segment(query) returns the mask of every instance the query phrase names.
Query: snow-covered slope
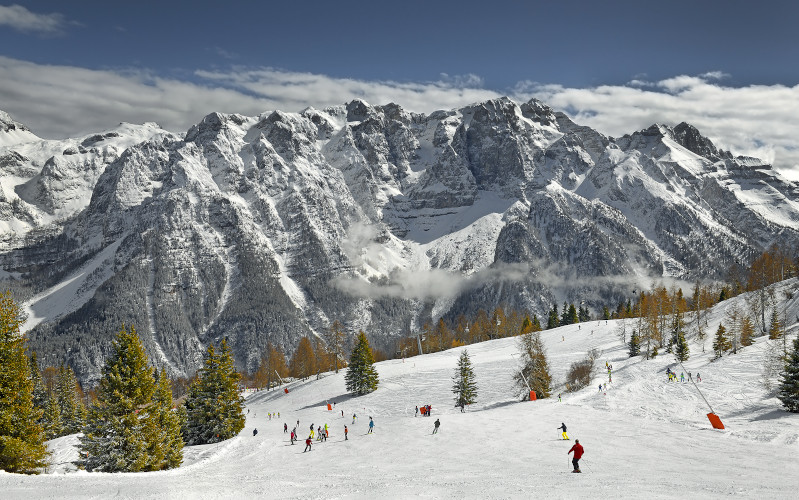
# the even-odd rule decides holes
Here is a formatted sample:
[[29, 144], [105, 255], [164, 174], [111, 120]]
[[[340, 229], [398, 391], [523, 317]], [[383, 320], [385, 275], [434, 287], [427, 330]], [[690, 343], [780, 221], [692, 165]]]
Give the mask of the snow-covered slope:
[[[323, 379], [291, 382], [287, 388], [248, 394], [246, 427], [238, 437], [216, 445], [186, 447], [184, 466], [172, 471], [139, 474], [75, 473], [69, 462], [77, 458], [74, 436], [52, 441], [56, 461], [47, 474], [31, 477], [0, 473], [3, 498], [245, 498], [258, 497], [281, 498], [630, 498], [794, 498], [799, 481], [792, 466], [799, 441], [799, 415], [787, 413], [762, 383], [763, 364], [775, 342], [760, 336], [755, 344], [713, 362], [708, 343], [704, 355], [693, 324], [688, 326], [691, 357], [684, 365], [698, 384], [667, 382], [665, 368], [685, 372], [667, 353], [653, 359], [629, 358], [617, 335], [619, 321], [594, 321], [541, 332], [556, 385], [562, 383], [570, 364], [583, 358], [589, 348], [599, 350], [598, 369], [592, 384], [580, 392], [568, 393], [533, 402], [519, 400], [511, 390], [516, 350], [514, 338], [496, 340], [433, 354], [376, 363], [381, 382], [377, 392], [355, 398], [345, 392], [344, 373], [323, 375]], [[478, 401], [462, 413], [453, 406], [452, 381], [458, 356], [464, 348], [470, 353], [478, 385]], [[304, 443], [290, 444], [282, 425], [292, 428], [298, 423], [299, 437], [306, 438], [310, 425], [329, 425], [331, 438], [303, 454]], [[799, 314], [799, 295], [788, 296], [798, 285], [796, 278], [777, 287], [778, 308], [790, 319]], [[747, 306], [744, 295], [719, 304], [707, 316], [710, 331], [726, 318], [728, 308]], [[569, 449], [577, 438], [585, 448], [580, 475], [570, 473]], [[712, 430], [700, 391], [727, 428]], [[604, 363], [613, 365], [612, 382], [601, 393], [596, 387], [607, 382]], [[432, 405], [432, 417], [415, 417], [415, 406]], [[572, 441], [562, 441], [558, 428], [564, 422]], [[377, 423], [373, 435], [366, 435], [369, 416]], [[795, 339], [799, 324], [791, 323], [788, 336]], [[442, 423], [438, 434], [431, 435], [436, 418]], [[343, 440], [344, 425], [349, 426], [349, 440]], [[267, 414], [280, 412], [280, 418], [268, 419]]]
[[[493, 308], [498, 304], [544, 316], [553, 303], [582, 302], [594, 311], [626, 299], [630, 291], [663, 279], [718, 279], [734, 264], [744, 265], [774, 242], [791, 249], [799, 245], [799, 185], [784, 180], [760, 162], [721, 151], [689, 125], [658, 125], [614, 140], [579, 124], [535, 100], [521, 104], [502, 98], [426, 115], [410, 113], [394, 104], [374, 106], [359, 100], [337, 107], [291, 113], [276, 111], [252, 117], [212, 113], [180, 137], [147, 125], [66, 141], [33, 141], [0, 150], [2, 173], [0, 279], [29, 300], [28, 309], [42, 309], [41, 297], [48, 297], [48, 313], [29, 335], [45, 364], [70, 363], [84, 382], [96, 379], [111, 339], [121, 323], [137, 325], [152, 358], [172, 371], [193, 372], [208, 342], [227, 336], [241, 367], [254, 370], [268, 341], [292, 351], [301, 336], [322, 332], [336, 319], [352, 331], [366, 330], [380, 348], [393, 353], [397, 337], [428, 322]], [[117, 250], [85, 288], [62, 286], [113, 244]]]

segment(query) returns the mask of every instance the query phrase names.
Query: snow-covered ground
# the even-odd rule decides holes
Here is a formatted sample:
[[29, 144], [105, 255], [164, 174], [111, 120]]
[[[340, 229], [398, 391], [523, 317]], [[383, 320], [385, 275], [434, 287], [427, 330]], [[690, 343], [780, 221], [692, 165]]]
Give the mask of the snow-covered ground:
[[[706, 416], [708, 410], [693, 383], [668, 383], [664, 369], [682, 370], [667, 353], [649, 361], [628, 357], [617, 336], [619, 321], [595, 321], [542, 332], [555, 382], [561, 383], [570, 364], [594, 347], [601, 352], [594, 384], [579, 392], [532, 402], [518, 400], [511, 391], [516, 338], [501, 339], [465, 347], [471, 355], [479, 387], [479, 400], [462, 414], [453, 405], [451, 381], [460, 349], [377, 364], [381, 382], [377, 392], [358, 398], [346, 394], [343, 371], [315, 380], [291, 383], [288, 395], [282, 389], [248, 395], [247, 424], [240, 436], [220, 444], [187, 447], [182, 468], [156, 473], [120, 474], [69, 472], [76, 436], [51, 441], [54, 464], [46, 475], [24, 476], [0, 472], [0, 498], [457, 498], [715, 498], [733, 496], [745, 498], [796, 498], [799, 476], [795, 458], [799, 448], [799, 414], [788, 414], [762, 384], [763, 364], [770, 343], [765, 337], [734, 355], [712, 362], [711, 336], [706, 339], [705, 354], [695, 338], [690, 345], [692, 355], [684, 367], [703, 380], [697, 384], [727, 429], [713, 430]], [[299, 437], [307, 437], [310, 424], [330, 426], [330, 439], [304, 454], [302, 442], [292, 446], [283, 430], [284, 421], [291, 429], [299, 419]], [[561, 441], [559, 427], [562, 421], [585, 448], [581, 474], [572, 474], [567, 452], [574, 441]], [[784, 284], [778, 294], [788, 320], [799, 315], [799, 296], [785, 294], [797, 288], [797, 279]], [[721, 303], [708, 316], [708, 331], [714, 332], [726, 309], [743, 297]], [[613, 379], [608, 391], [598, 392], [598, 385], [607, 381], [604, 362], [613, 364]], [[432, 404], [432, 418], [415, 417], [415, 405]], [[376, 421], [374, 435], [366, 435], [369, 415]], [[441, 419], [440, 433], [432, 435], [434, 419]], [[795, 336], [799, 325], [791, 321], [790, 338]], [[344, 424], [350, 426], [349, 440], [344, 441]], [[280, 418], [267, 419], [268, 412], [280, 412]]]

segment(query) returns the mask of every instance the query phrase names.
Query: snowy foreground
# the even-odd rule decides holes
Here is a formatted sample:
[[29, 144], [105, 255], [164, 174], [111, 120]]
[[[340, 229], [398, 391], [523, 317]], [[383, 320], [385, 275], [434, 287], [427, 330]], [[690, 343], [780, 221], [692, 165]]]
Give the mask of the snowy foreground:
[[[131, 474], [70, 472], [76, 436], [51, 441], [55, 463], [50, 473], [32, 477], [0, 473], [0, 498], [13, 498], [493, 498], [716, 498], [734, 495], [744, 498], [796, 498], [799, 482], [796, 456], [799, 451], [799, 415], [784, 412], [777, 399], [768, 395], [762, 384], [763, 361], [769, 342], [763, 337], [741, 352], [710, 363], [712, 339], [706, 339], [706, 354], [695, 340], [685, 368], [703, 377], [698, 385], [727, 428], [713, 431], [705, 414], [709, 412], [693, 384], [667, 382], [665, 368], [676, 366], [668, 353], [653, 360], [629, 359], [616, 334], [618, 322], [592, 322], [542, 332], [555, 380], [561, 383], [570, 364], [592, 347], [602, 351], [595, 383], [581, 392], [534, 402], [519, 402], [510, 391], [516, 339], [504, 339], [468, 346], [479, 384], [479, 401], [462, 414], [454, 407], [450, 381], [461, 348], [414, 358], [379, 363], [380, 389], [369, 395], [353, 399], [344, 389], [344, 372], [290, 385], [289, 395], [280, 390], [249, 394], [247, 424], [239, 437], [217, 445], [186, 447], [184, 466], [174, 471]], [[291, 446], [282, 426], [300, 420], [299, 437], [307, 437], [310, 424], [330, 425], [330, 440], [314, 444], [311, 452], [303, 453], [303, 442]], [[566, 422], [571, 439], [578, 438], [586, 449], [581, 474], [572, 474], [567, 452], [574, 441], [560, 441], [560, 422]], [[709, 327], [714, 330], [734, 299], [721, 304], [710, 314]], [[608, 381], [603, 371], [605, 360], [614, 365], [613, 380], [607, 392], [598, 392], [598, 383]], [[414, 417], [414, 406], [427, 404], [434, 408], [431, 418]], [[799, 315], [796, 297], [787, 302], [787, 318]], [[369, 415], [377, 422], [374, 435], [366, 435]], [[439, 434], [431, 435], [435, 418], [442, 420]], [[343, 425], [350, 425], [349, 441], [344, 441]], [[279, 411], [282, 417], [269, 420], [266, 413]], [[792, 325], [790, 338], [794, 338], [799, 325]], [[352, 426], [352, 414], [359, 416]]]

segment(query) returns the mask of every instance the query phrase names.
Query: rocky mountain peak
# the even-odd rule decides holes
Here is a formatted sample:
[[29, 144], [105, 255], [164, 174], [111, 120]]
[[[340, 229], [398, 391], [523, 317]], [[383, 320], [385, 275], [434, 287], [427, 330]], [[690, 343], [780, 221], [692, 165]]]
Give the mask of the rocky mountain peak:
[[698, 155], [713, 161], [732, 158], [731, 153], [717, 149], [710, 139], [705, 137], [693, 126], [683, 121], [673, 129], [672, 133], [674, 140], [687, 149]]

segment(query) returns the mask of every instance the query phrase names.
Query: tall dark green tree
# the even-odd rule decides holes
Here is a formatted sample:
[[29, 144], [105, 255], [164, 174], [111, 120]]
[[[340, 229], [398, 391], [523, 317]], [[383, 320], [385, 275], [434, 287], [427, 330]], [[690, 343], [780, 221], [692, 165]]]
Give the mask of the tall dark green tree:
[[33, 386], [33, 398], [34, 406], [43, 410], [46, 407], [48, 400], [47, 390], [43, 382], [42, 376], [38, 362], [37, 352], [33, 351], [30, 358], [29, 363], [30, 375]]
[[549, 372], [548, 363], [540, 332], [532, 332], [527, 334], [520, 336], [517, 345], [520, 355], [522, 366], [514, 376], [515, 386], [517, 394], [527, 394], [529, 390], [535, 391], [538, 398], [547, 398], [551, 393], [551, 376]]
[[146, 433], [152, 437], [147, 444], [148, 459], [145, 469], [152, 471], [168, 469], [177, 467], [182, 463], [183, 457], [182, 451], [184, 444], [181, 431], [181, 423], [178, 413], [173, 404], [171, 387], [166, 373], [163, 369], [158, 379], [151, 405], [147, 409], [145, 419]]
[[455, 405], [461, 407], [474, 403], [476, 401], [478, 388], [477, 389], [476, 378], [474, 372], [467, 350], [465, 348], [460, 355], [453, 379], [453, 384], [452, 391], [455, 395]]
[[193, 445], [219, 442], [236, 436], [244, 426], [243, 399], [239, 393], [238, 384], [240, 377], [234, 368], [231, 352], [225, 340], [220, 343], [220, 354], [216, 353], [213, 345], [209, 345], [205, 358], [204, 367], [199, 371], [197, 379], [192, 383], [185, 403], [186, 421], [183, 431], [186, 444]]
[[559, 317], [557, 304], [553, 304], [553, 308], [549, 311], [547, 323], [547, 329], [554, 328], [560, 326], [560, 317]]
[[714, 338], [713, 348], [716, 355], [716, 358], [720, 358], [723, 354], [731, 348], [730, 342], [726, 334], [726, 328], [720, 323]]
[[673, 349], [675, 357], [681, 362], [685, 362], [688, 358], [689, 360], [690, 350], [685, 338], [684, 332], [680, 330], [677, 335], [677, 339]]
[[0, 293], [0, 469], [10, 472], [36, 473], [47, 464], [48, 453], [44, 444], [45, 436], [40, 423], [42, 410], [34, 406], [33, 395], [34, 388], [24, 344], [25, 340], [20, 331], [20, 326], [23, 320], [21, 311], [9, 292]]
[[637, 330], [633, 330], [628, 343], [628, 353], [629, 357], [634, 357], [640, 355], [640, 337], [637, 332]]
[[85, 411], [80, 396], [80, 392], [75, 374], [70, 367], [62, 365], [59, 369], [58, 378], [55, 394], [59, 407], [59, 411], [63, 435], [75, 433], [80, 431], [84, 425]]
[[350, 392], [356, 395], [362, 395], [372, 392], [377, 389], [379, 382], [378, 374], [374, 366], [374, 358], [368, 341], [364, 332], [360, 331], [355, 341], [346, 375], [345, 374], [346, 389]]
[[785, 368], [781, 378], [778, 397], [788, 412], [799, 413], [799, 336], [793, 341], [793, 350], [789, 355], [786, 361]]
[[124, 325], [112, 345], [113, 353], [103, 366], [103, 375], [97, 388], [97, 402], [91, 409], [81, 439], [80, 448], [87, 456], [85, 464], [87, 470], [109, 472], [136, 472], [145, 470], [148, 463], [148, 449], [152, 437], [148, 432], [144, 415], [140, 415], [140, 411], [151, 403], [155, 388], [153, 370], [148, 365], [144, 349], [133, 327], [127, 329]]

